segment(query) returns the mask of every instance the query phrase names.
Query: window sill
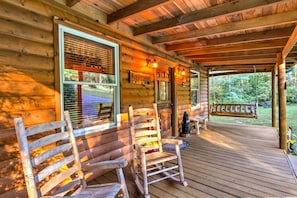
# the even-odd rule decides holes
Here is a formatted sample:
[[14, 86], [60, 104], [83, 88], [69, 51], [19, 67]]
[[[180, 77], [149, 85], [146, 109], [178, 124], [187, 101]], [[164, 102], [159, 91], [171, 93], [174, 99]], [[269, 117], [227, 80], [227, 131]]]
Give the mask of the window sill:
[[96, 136], [99, 134], [97, 133], [104, 134], [113, 131], [115, 131], [118, 127], [116, 123], [110, 123], [112, 124], [101, 126], [96, 126], [85, 128], [78, 129], [74, 130], [75, 137], [84, 137], [89, 136], [87, 137]]

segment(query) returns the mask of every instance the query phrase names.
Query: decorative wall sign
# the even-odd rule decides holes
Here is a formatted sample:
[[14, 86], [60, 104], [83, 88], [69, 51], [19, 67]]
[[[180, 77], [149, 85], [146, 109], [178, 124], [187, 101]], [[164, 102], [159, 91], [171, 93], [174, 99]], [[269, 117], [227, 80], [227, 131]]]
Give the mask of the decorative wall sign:
[[136, 84], [147, 85], [152, 83], [153, 81], [153, 77], [151, 75], [147, 74], [140, 73], [131, 71], [129, 73], [129, 82], [132, 84]]

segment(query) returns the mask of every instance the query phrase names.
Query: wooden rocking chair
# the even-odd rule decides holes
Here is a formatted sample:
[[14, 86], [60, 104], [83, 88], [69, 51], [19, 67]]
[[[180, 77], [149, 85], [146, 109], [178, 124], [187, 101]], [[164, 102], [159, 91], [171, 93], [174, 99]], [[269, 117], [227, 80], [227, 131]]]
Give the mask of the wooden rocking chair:
[[[115, 197], [122, 191], [125, 197], [129, 197], [125, 180], [122, 169], [127, 165], [127, 161], [125, 159], [100, 162], [87, 165], [85, 170], [90, 170], [96, 168], [115, 168], [118, 174], [119, 182], [106, 184], [91, 185], [87, 185], [85, 180], [73, 131], [72, 126], [68, 112], [65, 112], [65, 121], [59, 121], [47, 123], [25, 128], [24, 123], [22, 118], [16, 118], [14, 121], [21, 156], [28, 195], [30, 198], [45, 197], [58, 197], [69, 196], [89, 198]], [[67, 126], [67, 132], [62, 132], [61, 129]]]
[[[146, 198], [150, 198], [148, 187], [148, 185], [161, 181], [168, 178], [181, 182], [186, 187], [187, 183], [184, 179], [183, 169], [179, 145], [182, 144], [182, 140], [174, 139], [163, 139], [161, 138], [159, 122], [157, 108], [156, 104], [153, 104], [153, 108], [146, 108], [134, 109], [134, 111], [132, 106], [129, 107], [129, 114], [130, 130], [132, 142], [133, 155], [132, 162], [132, 173], [136, 184], [139, 190]], [[167, 152], [163, 151], [162, 144], [163, 143], [175, 144], [175, 153]]]

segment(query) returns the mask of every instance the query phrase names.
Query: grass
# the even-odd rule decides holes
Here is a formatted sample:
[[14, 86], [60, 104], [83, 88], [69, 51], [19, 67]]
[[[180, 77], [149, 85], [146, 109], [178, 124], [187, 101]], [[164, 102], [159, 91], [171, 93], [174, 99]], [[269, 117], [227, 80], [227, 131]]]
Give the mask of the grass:
[[[271, 126], [272, 124], [272, 120], [271, 116], [272, 112], [271, 108], [267, 108], [259, 107], [259, 112], [258, 119], [250, 118], [239, 118], [235, 117], [217, 116], [212, 116], [211, 115], [210, 120], [216, 122], [235, 123], [249, 124], [254, 125], [267, 126]], [[292, 105], [287, 105], [287, 110], [286, 108], [287, 114], [287, 127], [291, 126], [293, 128], [293, 132], [296, 136], [297, 134], [297, 122], [296, 118], [297, 112], [297, 104], [290, 104]], [[278, 117], [277, 119], [277, 124], [278, 122]]]
[[100, 98], [109, 98], [107, 99], [113, 98], [113, 91], [110, 86], [97, 86], [96, 88], [86, 87], [88, 86], [84, 87], [83, 92], [90, 95], [102, 97]]

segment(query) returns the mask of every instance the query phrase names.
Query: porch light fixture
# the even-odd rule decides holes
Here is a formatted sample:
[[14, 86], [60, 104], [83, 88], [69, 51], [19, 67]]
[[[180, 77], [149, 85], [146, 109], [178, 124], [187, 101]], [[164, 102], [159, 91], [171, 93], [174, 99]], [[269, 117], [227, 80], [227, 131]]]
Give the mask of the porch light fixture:
[[178, 66], [177, 69], [177, 77], [181, 83], [182, 85], [182, 87], [186, 87], [186, 72], [184, 68]]
[[177, 68], [177, 72], [180, 77], [182, 76], [182, 77], [186, 75], [186, 72], [184, 68], [178, 67]]
[[184, 76], [186, 73], [184, 69], [181, 71], [181, 75]]
[[158, 64], [156, 60], [153, 56], [149, 56], [146, 60], [147, 64], [147, 67], [149, 67], [150, 63], [152, 68], [157, 68], [158, 66]]

